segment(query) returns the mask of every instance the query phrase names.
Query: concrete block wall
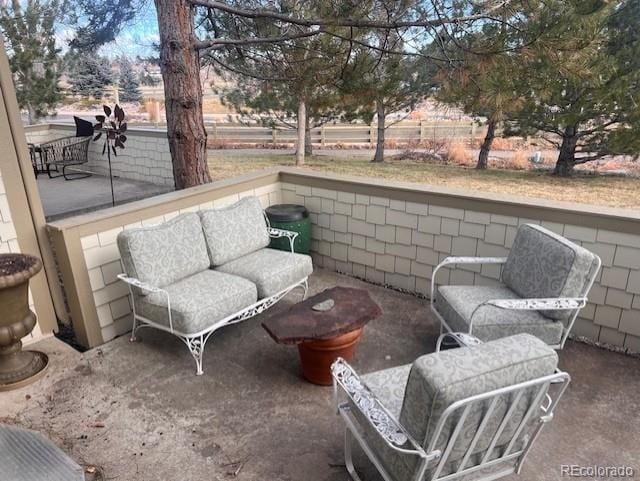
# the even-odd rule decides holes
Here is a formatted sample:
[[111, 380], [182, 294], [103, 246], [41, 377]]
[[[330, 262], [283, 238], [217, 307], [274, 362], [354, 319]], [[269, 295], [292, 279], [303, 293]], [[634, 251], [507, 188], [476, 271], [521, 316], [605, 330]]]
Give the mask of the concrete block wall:
[[124, 271], [121, 262], [116, 240], [118, 233], [127, 228], [156, 225], [172, 218], [184, 212], [221, 207], [232, 203], [243, 197], [253, 195], [258, 196], [264, 207], [281, 202], [280, 187], [278, 182], [219, 198], [205, 203], [195, 205], [158, 216], [147, 218], [141, 217], [134, 222], [81, 237], [80, 241], [85, 264], [88, 271], [91, 292], [96, 308], [102, 336], [104, 343], [119, 335], [123, 334], [131, 329], [132, 313], [127, 285], [119, 281], [116, 276]]
[[[111, 158], [113, 176], [152, 183], [158, 185], [173, 186], [174, 182], [171, 158], [166, 130], [131, 128], [127, 131], [127, 141], [124, 149], [118, 149], [118, 155]], [[75, 134], [75, 126], [70, 124], [44, 124], [25, 127], [28, 142], [36, 144]], [[103, 141], [101, 140], [89, 143], [88, 163], [81, 167], [97, 174], [108, 175], [109, 171], [107, 154], [102, 155]]]
[[[389, 196], [364, 194], [366, 188], [351, 189], [327, 188], [316, 180], [299, 183], [287, 180], [281, 184], [283, 202], [303, 204], [310, 210], [312, 223], [312, 248], [315, 265], [362, 278], [372, 282], [428, 296], [432, 269], [447, 256], [507, 256], [518, 227], [524, 223], [540, 224], [595, 252], [602, 258], [603, 268], [589, 296], [589, 303], [574, 326], [573, 334], [640, 353], [640, 227], [637, 234], [572, 224], [572, 215], [564, 215], [565, 220], [559, 222], [556, 214], [553, 221], [509, 214], [511, 209], [496, 207], [484, 212], [471, 200], [462, 207], [434, 203], [398, 200], [393, 189], [389, 189]], [[482, 266], [472, 265], [443, 270], [438, 273], [438, 282], [458, 284], [491, 284], [499, 281], [501, 267], [493, 265]], [[383, 189], [376, 182], [375, 191]]]

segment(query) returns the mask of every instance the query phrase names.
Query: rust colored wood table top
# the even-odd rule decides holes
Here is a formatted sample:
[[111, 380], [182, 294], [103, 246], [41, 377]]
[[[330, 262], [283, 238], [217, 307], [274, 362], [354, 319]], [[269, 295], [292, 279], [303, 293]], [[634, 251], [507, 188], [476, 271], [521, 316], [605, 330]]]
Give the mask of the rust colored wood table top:
[[[296, 344], [307, 341], [331, 339], [362, 327], [369, 321], [378, 317], [382, 314], [381, 309], [366, 290], [338, 286], [324, 291], [306, 300], [295, 305], [287, 312], [274, 315], [261, 324], [277, 343], [286, 344]], [[312, 309], [312, 306], [332, 298], [335, 303], [333, 307], [326, 311], [317, 311]]]

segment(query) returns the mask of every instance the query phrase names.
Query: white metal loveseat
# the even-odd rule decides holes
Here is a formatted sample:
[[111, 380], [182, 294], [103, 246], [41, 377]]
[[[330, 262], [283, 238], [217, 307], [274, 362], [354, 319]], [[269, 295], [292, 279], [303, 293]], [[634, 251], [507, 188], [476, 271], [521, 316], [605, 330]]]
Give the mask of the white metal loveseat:
[[[536, 336], [557, 349], [562, 349], [580, 311], [587, 304], [587, 296], [601, 267], [601, 260], [596, 254], [538, 225], [524, 224], [519, 227], [508, 257], [447, 257], [433, 270], [429, 306], [441, 323], [441, 333], [468, 333], [484, 342], [519, 333], [528, 333]], [[500, 282], [490, 285], [437, 285], [437, 275], [442, 268], [465, 264], [470, 265], [498, 264], [502, 265]]]
[[[228, 207], [182, 214], [167, 222], [153, 227], [127, 229], [119, 234], [117, 241], [125, 272], [118, 277], [129, 285], [133, 312], [133, 325], [131, 339], [135, 341], [137, 330], [143, 327], [152, 327], [175, 335], [186, 344], [196, 363], [198, 376], [203, 373], [202, 361], [205, 345], [211, 334], [222, 327], [248, 319], [266, 310], [295, 288], [302, 287], [306, 296], [309, 276], [313, 271], [311, 257], [292, 252], [296, 233], [270, 227], [258, 199], [249, 196]], [[291, 252], [267, 248], [272, 237], [287, 237], [290, 242]]]
[[332, 365], [337, 411], [345, 424], [345, 464], [353, 480], [360, 481], [352, 460], [352, 439], [356, 440], [385, 481], [399, 481], [492, 480], [520, 472], [524, 461], [544, 425], [552, 421], [555, 409], [570, 380], [569, 374], [557, 370], [558, 357], [553, 348], [529, 334], [520, 334], [485, 343], [429, 354], [419, 358], [412, 364], [391, 368], [360, 376], [341, 358]]

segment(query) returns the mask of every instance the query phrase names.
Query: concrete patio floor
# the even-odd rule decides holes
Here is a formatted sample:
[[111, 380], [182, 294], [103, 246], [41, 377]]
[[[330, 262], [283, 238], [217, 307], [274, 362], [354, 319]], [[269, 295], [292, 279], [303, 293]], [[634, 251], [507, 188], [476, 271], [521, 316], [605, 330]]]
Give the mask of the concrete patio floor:
[[[80, 464], [100, 466], [103, 474], [93, 479], [132, 481], [205, 481], [218, 480], [347, 481], [342, 455], [342, 431], [331, 408], [331, 389], [312, 385], [302, 380], [296, 348], [276, 345], [260, 326], [262, 320], [300, 300], [297, 291], [261, 317], [223, 329], [210, 340], [205, 355], [204, 376], [196, 377], [190, 356], [181, 341], [159, 332], [142, 330], [143, 343], [130, 344], [125, 336], [80, 355], [53, 338], [35, 345], [51, 354], [52, 362], [48, 375], [40, 382], [16, 392], [0, 394], [0, 422], [17, 424], [44, 432]], [[531, 481], [561, 480], [561, 464], [631, 466], [640, 477], [640, 360], [572, 341], [560, 354], [562, 367], [574, 378], [557, 412], [556, 420], [544, 430], [525, 465], [522, 475], [509, 478]], [[420, 355], [433, 351], [439, 328], [428, 314], [426, 300], [377, 287], [321, 269], [310, 279], [313, 293], [338, 284], [368, 288], [385, 312], [383, 316], [367, 325], [353, 363], [362, 373], [410, 362]], [[365, 481], [379, 480], [361, 454], [356, 459]]]
[[[50, 221], [101, 209], [113, 206], [109, 178], [95, 174], [87, 178], [66, 181], [63, 177], [59, 177], [51, 179], [45, 174], [40, 174], [37, 179], [37, 183], [46, 219]], [[115, 200], [117, 205], [153, 196], [174, 190], [169, 186], [162, 186], [146, 182], [114, 177], [113, 182]]]

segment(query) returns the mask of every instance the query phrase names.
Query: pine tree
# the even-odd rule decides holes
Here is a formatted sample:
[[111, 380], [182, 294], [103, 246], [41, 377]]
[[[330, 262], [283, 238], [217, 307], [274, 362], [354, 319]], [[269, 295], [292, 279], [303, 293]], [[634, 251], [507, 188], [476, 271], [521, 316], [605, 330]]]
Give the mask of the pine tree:
[[86, 54], [77, 55], [70, 52], [70, 67], [68, 72], [71, 85], [71, 90], [74, 94], [99, 100], [103, 97], [105, 88], [114, 83], [113, 74], [110, 63], [108, 60], [98, 56]]
[[640, 149], [640, 76], [637, 60], [640, 49], [640, 36], [637, 27], [638, 0], [624, 0], [610, 3], [583, 4], [554, 10], [554, 14], [562, 17], [563, 21], [543, 35], [550, 40], [555, 40], [555, 45], [547, 47], [550, 42], [544, 43], [512, 73], [520, 78], [525, 103], [521, 112], [507, 123], [508, 132], [524, 136], [542, 132], [545, 139], [557, 148], [559, 152], [554, 172], [559, 175], [570, 175], [576, 165], [616, 155], [638, 155]]
[[0, 29], [4, 34], [9, 55], [10, 66], [13, 73], [19, 106], [28, 110], [29, 123], [34, 123], [40, 118], [49, 115], [61, 98], [59, 87], [58, 56], [59, 51], [55, 45], [55, 34], [54, 21], [60, 10], [59, 0], [31, 0], [23, 8], [23, 2], [14, 0], [9, 4], [0, 4]]
[[142, 98], [139, 81], [137, 76], [133, 69], [131, 62], [126, 56], [122, 56], [119, 60], [120, 71], [119, 82], [119, 92], [120, 100], [126, 102], [140, 102]]
[[387, 53], [382, 50], [402, 51], [404, 47], [401, 36], [396, 32], [388, 32], [384, 34], [373, 35], [380, 50], [357, 46], [352, 49], [351, 58], [343, 73], [341, 87], [344, 98], [345, 115], [347, 119], [358, 118], [370, 124], [375, 116], [377, 125], [376, 148], [372, 162], [383, 162], [386, 130], [389, 126], [386, 121], [390, 114], [404, 112], [408, 114], [431, 91], [432, 83], [426, 74], [428, 71], [424, 59], [417, 60], [414, 56], [404, 56], [393, 53]]

